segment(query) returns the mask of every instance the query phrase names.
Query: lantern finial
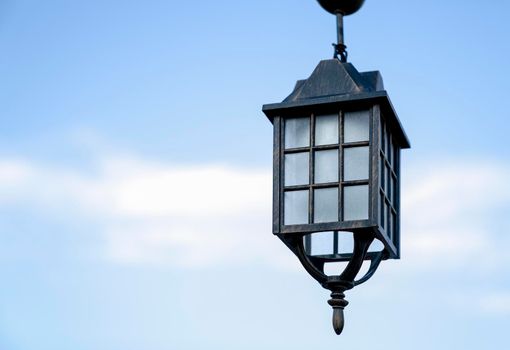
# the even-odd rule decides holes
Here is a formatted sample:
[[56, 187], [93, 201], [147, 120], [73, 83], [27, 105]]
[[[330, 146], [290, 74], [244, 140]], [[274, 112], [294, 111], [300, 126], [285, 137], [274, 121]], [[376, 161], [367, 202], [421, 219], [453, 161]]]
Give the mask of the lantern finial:
[[331, 293], [332, 300], [331, 298], [327, 303], [332, 306], [333, 310], [333, 314], [332, 321], [335, 332], [338, 336], [342, 333], [344, 326], [344, 314], [343, 309], [348, 305], [348, 301], [345, 300], [345, 295], [342, 290], [338, 290]]
[[335, 15], [337, 20], [337, 43], [333, 44], [334, 50], [334, 58], [341, 59], [339, 60], [343, 62], [347, 62], [347, 53], [346, 48], [348, 47], [344, 44], [343, 23], [343, 17], [354, 13], [360, 9], [364, 2], [364, 0], [318, 0], [319, 4], [327, 11]]

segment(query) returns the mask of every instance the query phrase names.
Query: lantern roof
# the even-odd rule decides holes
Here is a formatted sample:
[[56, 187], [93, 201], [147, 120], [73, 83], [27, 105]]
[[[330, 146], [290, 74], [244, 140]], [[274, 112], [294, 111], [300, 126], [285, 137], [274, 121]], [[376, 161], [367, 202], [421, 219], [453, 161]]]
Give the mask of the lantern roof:
[[409, 148], [410, 144], [387, 93], [384, 89], [382, 77], [379, 71], [358, 72], [352, 64], [335, 59], [321, 60], [309, 78], [297, 82], [291, 94], [280, 103], [269, 104], [263, 105], [263, 111], [270, 120], [275, 116], [283, 116], [287, 113], [294, 113], [302, 109], [319, 106], [323, 107], [348, 104], [379, 103], [395, 135], [400, 141], [400, 147]]

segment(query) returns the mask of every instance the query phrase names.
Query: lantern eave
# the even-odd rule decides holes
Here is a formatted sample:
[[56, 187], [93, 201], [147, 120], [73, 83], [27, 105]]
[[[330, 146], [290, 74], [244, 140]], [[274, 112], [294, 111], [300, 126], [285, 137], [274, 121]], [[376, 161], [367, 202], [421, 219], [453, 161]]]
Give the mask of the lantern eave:
[[366, 92], [318, 97], [300, 100], [268, 104], [263, 105], [262, 110], [268, 119], [272, 122], [275, 116], [295, 115], [304, 112], [317, 112], [335, 109], [363, 107], [376, 104], [380, 104], [383, 112], [388, 116], [389, 121], [402, 149], [407, 149], [411, 147], [410, 142], [388, 94], [385, 89], [380, 91]]

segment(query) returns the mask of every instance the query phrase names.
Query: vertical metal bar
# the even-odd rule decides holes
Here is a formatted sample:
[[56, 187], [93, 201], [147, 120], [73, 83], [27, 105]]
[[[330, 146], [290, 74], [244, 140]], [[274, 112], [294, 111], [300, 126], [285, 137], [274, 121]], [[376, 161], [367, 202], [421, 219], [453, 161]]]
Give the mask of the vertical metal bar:
[[342, 184], [343, 182], [343, 170], [344, 166], [343, 161], [343, 140], [344, 142], [343, 132], [344, 112], [340, 110], [338, 114], [339, 118], [338, 124], [339, 150], [338, 148], [339, 156], [339, 172], [338, 176], [339, 180], [339, 206], [338, 204], [339, 212], [339, 221], [343, 221], [343, 216], [344, 218], [343, 211], [344, 213], [343, 206], [344, 188]]
[[369, 187], [370, 195], [369, 193], [370, 203], [370, 219], [376, 226], [379, 222], [378, 212], [379, 192], [379, 162], [380, 155], [379, 146], [379, 105], [375, 105], [370, 108], [370, 143], [369, 147], [370, 151], [370, 172]]
[[401, 185], [401, 156], [400, 147], [396, 145], [395, 148], [394, 163], [395, 161], [395, 171], [397, 176], [396, 183], [395, 193], [396, 201], [395, 206], [396, 212], [396, 216], [395, 221], [396, 219], [395, 227], [396, 231], [394, 234], [394, 244], [396, 248], [397, 252], [397, 258], [400, 258], [401, 253], [400, 236], [400, 224], [401, 226], [400, 220], [401, 216], [400, 213], [401, 207], [400, 209], [401, 195], [400, 191]]
[[338, 243], [339, 239], [338, 235], [339, 235], [338, 231], [334, 231], [333, 253], [335, 255], [339, 254], [338, 253]]
[[337, 32], [337, 44], [343, 46], [344, 44], [344, 33], [343, 26], [344, 28], [343, 19], [343, 14], [339, 12], [337, 14], [336, 12]]
[[309, 168], [309, 223], [314, 223], [314, 189], [313, 191], [314, 176], [315, 162], [313, 148], [315, 141], [315, 114], [312, 113], [310, 116], [310, 126], [309, 131], [310, 129], [309, 142], [310, 142], [309, 147], [309, 163], [310, 161]]
[[280, 226], [282, 211], [282, 194], [283, 192], [281, 184], [282, 173], [281, 169], [282, 147], [282, 131], [281, 131], [283, 122], [281, 117], [278, 116], [273, 119], [274, 128], [273, 163], [273, 233], [280, 233]]
[[344, 29], [343, 20], [343, 14], [339, 12], [336, 13], [337, 31], [337, 44], [334, 44], [334, 57], [338, 59], [339, 58], [341, 62], [347, 62], [347, 55], [346, 46], [344, 43], [344, 32], [343, 27]]
[[305, 253], [308, 253], [310, 256], [312, 252], [312, 243], [311, 234], [308, 234], [304, 236], [305, 238]]

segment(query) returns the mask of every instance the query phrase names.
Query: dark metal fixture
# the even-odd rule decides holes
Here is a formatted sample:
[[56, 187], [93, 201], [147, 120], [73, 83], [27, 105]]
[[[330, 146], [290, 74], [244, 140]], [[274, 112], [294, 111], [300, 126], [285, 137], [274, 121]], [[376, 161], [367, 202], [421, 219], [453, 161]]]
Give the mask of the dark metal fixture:
[[[273, 233], [279, 237], [298, 258], [307, 272], [325, 288], [331, 291], [331, 299], [327, 302], [333, 307], [333, 325], [336, 333], [341, 334], [344, 324], [343, 310], [347, 305], [344, 292], [368, 280], [375, 272], [382, 260], [400, 258], [400, 150], [411, 147], [387, 93], [384, 89], [381, 74], [377, 71], [359, 73], [347, 60], [343, 38], [342, 16], [354, 13], [362, 6], [364, 0], [338, 1], [318, 0], [323, 8], [337, 16], [338, 24], [338, 45], [335, 49], [335, 58], [321, 61], [308, 79], [298, 81], [292, 93], [280, 103], [263, 105], [263, 111], [274, 126], [273, 176]], [[344, 262], [346, 267], [328, 275], [327, 266]], [[356, 279], [364, 261], [371, 261], [365, 276]], [[351, 239], [351, 246], [345, 245], [346, 237]], [[377, 242], [380, 249], [371, 249]]]
[[354, 13], [360, 9], [364, 2], [364, 0], [318, 0], [321, 6], [327, 11], [335, 15], [337, 22], [337, 43], [333, 44], [334, 50], [334, 58], [338, 58], [343, 62], [347, 62], [347, 53], [346, 49], [347, 47], [344, 42], [343, 23], [343, 17]]

